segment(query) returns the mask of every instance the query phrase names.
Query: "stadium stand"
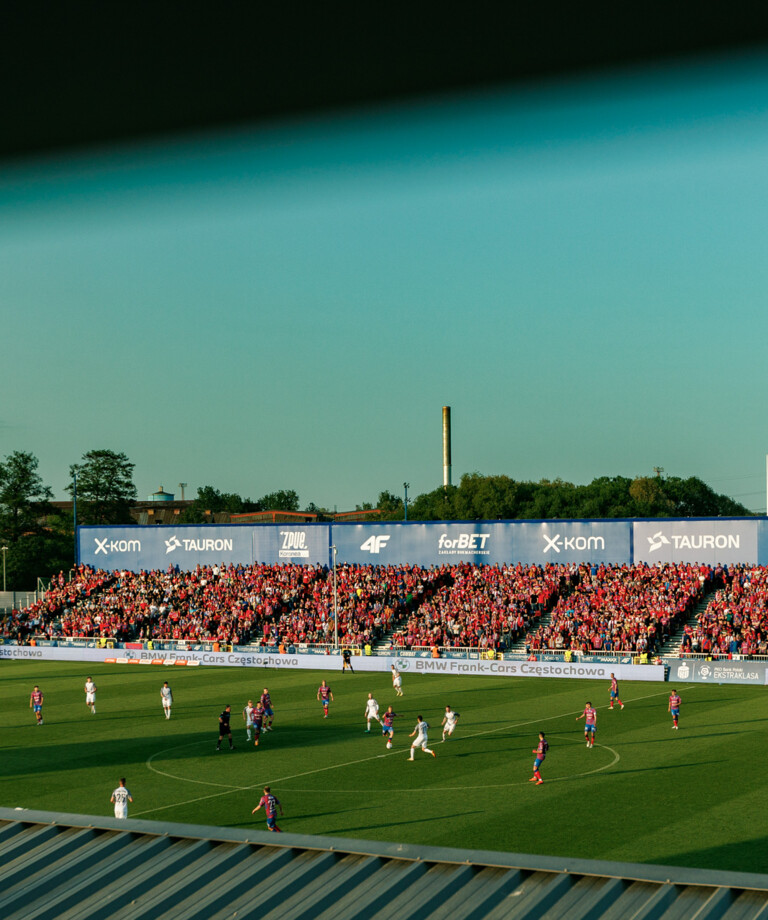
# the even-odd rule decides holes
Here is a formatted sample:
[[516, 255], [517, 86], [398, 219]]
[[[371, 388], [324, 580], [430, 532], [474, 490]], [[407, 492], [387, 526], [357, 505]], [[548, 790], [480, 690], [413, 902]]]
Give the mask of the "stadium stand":
[[721, 569], [680, 563], [650, 566], [641, 564], [614, 566], [606, 565], [594, 566], [582, 565], [579, 570], [573, 593], [559, 598], [550, 621], [530, 634], [527, 648], [534, 652], [541, 650], [593, 652], [621, 651], [636, 654], [657, 654], [674, 629], [689, 615], [698, 600], [715, 579], [723, 577]]
[[[340, 644], [347, 646], [410, 650], [429, 648], [505, 651], [514, 648], [533, 653], [556, 652], [657, 654], [670, 635], [684, 625], [683, 651], [720, 654], [764, 654], [768, 646], [768, 631], [765, 609], [768, 592], [768, 572], [757, 565], [726, 568], [685, 564], [490, 566], [461, 563], [442, 567], [346, 565], [337, 567], [335, 589]], [[22, 643], [40, 639], [76, 639], [126, 641], [172, 641], [270, 647], [281, 645], [329, 646], [334, 641], [334, 577], [328, 567], [256, 564], [248, 566], [199, 566], [192, 571], [108, 572], [82, 566], [54, 577], [44, 597], [23, 611], [16, 610], [0, 622], [0, 639]], [[698, 603], [716, 588], [721, 588], [695, 623], [686, 623]]]
[[697, 617], [695, 623], [686, 625], [681, 645], [681, 653], [697, 653], [715, 657], [768, 655], [768, 568], [750, 565], [746, 566], [732, 566], [723, 570], [723, 585], [709, 601], [705, 609]]

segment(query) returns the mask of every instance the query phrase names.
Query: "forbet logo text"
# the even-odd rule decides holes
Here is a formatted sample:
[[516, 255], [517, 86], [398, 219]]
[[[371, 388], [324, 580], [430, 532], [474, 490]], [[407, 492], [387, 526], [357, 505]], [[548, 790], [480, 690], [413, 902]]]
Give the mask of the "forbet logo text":
[[380, 554], [381, 550], [385, 548], [390, 539], [390, 535], [373, 535], [365, 540], [363, 544], [360, 547], [361, 550], [366, 551], [372, 554]]
[[464, 532], [453, 538], [446, 533], [441, 534], [438, 541], [438, 555], [454, 555], [468, 553], [473, 553], [477, 555], [489, 555], [491, 551], [485, 547], [491, 535], [487, 533], [472, 533]]

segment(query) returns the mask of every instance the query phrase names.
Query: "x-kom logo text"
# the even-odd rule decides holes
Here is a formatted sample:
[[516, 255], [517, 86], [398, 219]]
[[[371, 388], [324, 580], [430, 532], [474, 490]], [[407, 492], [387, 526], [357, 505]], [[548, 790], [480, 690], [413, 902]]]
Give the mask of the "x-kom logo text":
[[582, 551], [593, 549], [605, 550], [605, 539], [601, 536], [594, 536], [586, 537], [582, 536], [572, 537], [564, 537], [560, 534], [555, 534], [552, 538], [543, 533], [543, 537], [546, 543], [542, 553], [547, 553], [550, 549], [557, 553], [561, 553], [561, 549]]
[[96, 545], [95, 555], [102, 553], [107, 556], [110, 552], [137, 552], [141, 551], [141, 542], [138, 540], [115, 540], [94, 538]]
[[371, 535], [359, 548], [372, 554], [379, 554], [383, 548], [385, 548], [390, 539], [390, 535]]

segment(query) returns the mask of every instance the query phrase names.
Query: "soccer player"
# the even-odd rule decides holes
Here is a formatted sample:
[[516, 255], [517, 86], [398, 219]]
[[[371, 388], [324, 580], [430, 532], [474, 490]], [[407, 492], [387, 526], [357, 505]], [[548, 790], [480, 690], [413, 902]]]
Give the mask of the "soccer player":
[[585, 721], [585, 731], [586, 746], [589, 748], [594, 747], [594, 743], [596, 731], [596, 721], [597, 715], [596, 711], [592, 706], [591, 702], [587, 701], [584, 711], [575, 718], [578, 720], [584, 717]]
[[254, 736], [254, 745], [255, 747], [259, 746], [260, 737], [263, 727], [263, 720], [265, 715], [265, 711], [260, 701], [254, 709], [252, 715], [252, 725]]
[[30, 696], [30, 706], [33, 710], [35, 715], [37, 724], [42, 726], [43, 722], [42, 708], [44, 701], [44, 696], [38, 685], [35, 685]]
[[618, 682], [613, 672], [611, 673], [610, 700], [610, 709], [614, 709], [614, 703], [618, 702], [622, 710], [624, 705], [619, 696], [619, 691]]
[[164, 712], [165, 718], [170, 720], [171, 714], [171, 709], [173, 701], [173, 694], [166, 680], [161, 688], [161, 700]]
[[539, 734], [539, 742], [537, 748], [531, 751], [536, 755], [533, 767], [533, 775], [529, 781], [538, 784], [542, 784], [543, 780], [540, 773], [540, 767], [544, 760], [548, 751], [549, 745], [545, 737], [545, 733], [540, 731]]
[[403, 696], [402, 687], [402, 680], [401, 675], [398, 669], [394, 665], [391, 665], [393, 687], [395, 691], [398, 696]]
[[676, 690], [673, 690], [669, 698], [668, 710], [671, 714], [673, 721], [673, 730], [678, 730], [679, 714], [681, 699]]
[[252, 700], [248, 700], [246, 707], [243, 710], [243, 717], [246, 724], [246, 733], [248, 741], [252, 740], [253, 716], [254, 708]]
[[343, 661], [342, 671], [348, 670], [353, 673], [354, 673], [351, 662], [351, 650], [347, 648], [342, 651], [342, 655]]
[[264, 711], [264, 718], [267, 722], [264, 726], [264, 731], [273, 731], [272, 726], [274, 713], [271, 707], [271, 698], [268, 690], [265, 686], [260, 699], [260, 703]]
[[279, 807], [281, 818], [284, 814], [280, 801], [271, 793], [270, 786], [266, 785], [263, 791], [264, 793], [260, 800], [258, 805], [252, 810], [252, 814], [254, 814], [263, 807], [265, 808], [267, 826], [270, 831], [277, 832], [282, 832], [276, 823], [276, 812]]
[[371, 720], [374, 719], [381, 724], [381, 720], [379, 717], [379, 705], [371, 693], [369, 692], [364, 715], [367, 721], [366, 733], [370, 733]]
[[460, 715], [452, 710], [450, 706], [446, 706], [445, 715], [442, 722], [443, 729], [442, 734], [442, 740], [445, 741], [447, 736], [452, 735], [456, 727], [456, 723]]
[[93, 714], [96, 714], [95, 703], [95, 696], [97, 688], [89, 675], [86, 680], [84, 687], [84, 689], [86, 696], [86, 706], [90, 707]]
[[390, 705], [385, 712], [381, 720], [382, 730], [382, 736], [388, 736], [388, 746], [391, 746], [391, 742], [393, 738], [394, 730], [393, 724], [395, 718], [400, 717], [400, 715], [394, 712], [391, 705]]
[[322, 704], [324, 712], [324, 718], [328, 718], [328, 707], [330, 702], [333, 702], [334, 698], [330, 687], [327, 685], [325, 680], [323, 680], [317, 692], [317, 698]]
[[231, 715], [231, 706], [227, 704], [219, 717], [219, 735], [216, 747], [217, 752], [221, 750], [221, 742], [225, 734], [228, 736], [230, 750], [234, 750], [234, 746], [232, 736], [230, 723]]
[[416, 736], [411, 746], [410, 752], [409, 761], [414, 761], [414, 755], [417, 747], [421, 747], [422, 751], [435, 757], [437, 756], [434, 751], [428, 748], [428, 739], [427, 735], [429, 727], [428, 723], [424, 721], [422, 715], [418, 715], [417, 722], [413, 732], [408, 737], [412, 737]]
[[114, 805], [114, 812], [115, 818], [122, 819], [126, 819], [128, 811], [128, 802], [134, 802], [130, 792], [126, 787], [126, 780], [124, 777], [119, 779], [119, 786], [112, 792], [111, 801]]

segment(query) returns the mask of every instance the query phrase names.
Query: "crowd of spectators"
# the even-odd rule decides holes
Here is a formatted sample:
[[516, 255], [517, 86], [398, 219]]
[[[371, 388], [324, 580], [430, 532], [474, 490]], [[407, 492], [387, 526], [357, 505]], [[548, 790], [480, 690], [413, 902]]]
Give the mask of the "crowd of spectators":
[[753, 565], [729, 567], [725, 572], [725, 585], [711, 598], [704, 611], [697, 616], [695, 623], [686, 625], [681, 646], [681, 653], [690, 652], [710, 655], [714, 657], [736, 655], [768, 655], [768, 568]]
[[687, 618], [695, 604], [711, 584], [725, 577], [721, 568], [680, 563], [655, 564], [638, 563], [633, 565], [581, 565], [573, 592], [559, 599], [553, 611], [550, 622], [534, 631], [528, 636], [528, 649], [534, 652], [542, 650], [590, 652], [625, 652], [637, 655], [657, 653], [673, 631]]
[[175, 641], [268, 646], [333, 645], [335, 637], [334, 607], [338, 610], [338, 640], [343, 646], [371, 647], [387, 635], [393, 649], [436, 648], [471, 648], [505, 650], [521, 642], [530, 653], [552, 651], [656, 653], [705, 592], [722, 585], [697, 621], [684, 627], [683, 651], [717, 654], [768, 654], [768, 569], [755, 566], [716, 567], [684, 564], [586, 565], [480, 565], [460, 563], [441, 567], [340, 565], [335, 574], [326, 567], [293, 564], [198, 566], [193, 571], [109, 572], [82, 566], [54, 577], [47, 593], [35, 604], [0, 620], [0, 636], [6, 641], [79, 638], [124, 641]]
[[552, 564], [544, 566], [518, 564], [503, 566], [478, 565], [462, 563], [445, 568], [446, 579], [432, 597], [426, 600], [393, 637], [395, 648], [441, 647], [448, 648], [454, 647], [505, 650], [530, 629], [532, 624], [551, 606], [561, 590], [572, 581], [576, 567]]
[[[188, 573], [177, 570], [108, 573], [79, 567], [69, 583], [60, 575], [42, 599], [22, 612], [16, 611], [2, 622], [2, 637], [22, 641], [29, 639], [90, 638], [135, 641], [173, 640], [241, 645], [318, 644], [334, 642], [334, 577], [327, 568], [318, 566], [258, 565], [200, 566]], [[371, 644], [415, 610], [424, 598], [429, 597], [442, 580], [440, 570], [409, 566], [382, 567], [343, 565], [336, 570], [335, 592], [340, 642], [351, 645]]]

